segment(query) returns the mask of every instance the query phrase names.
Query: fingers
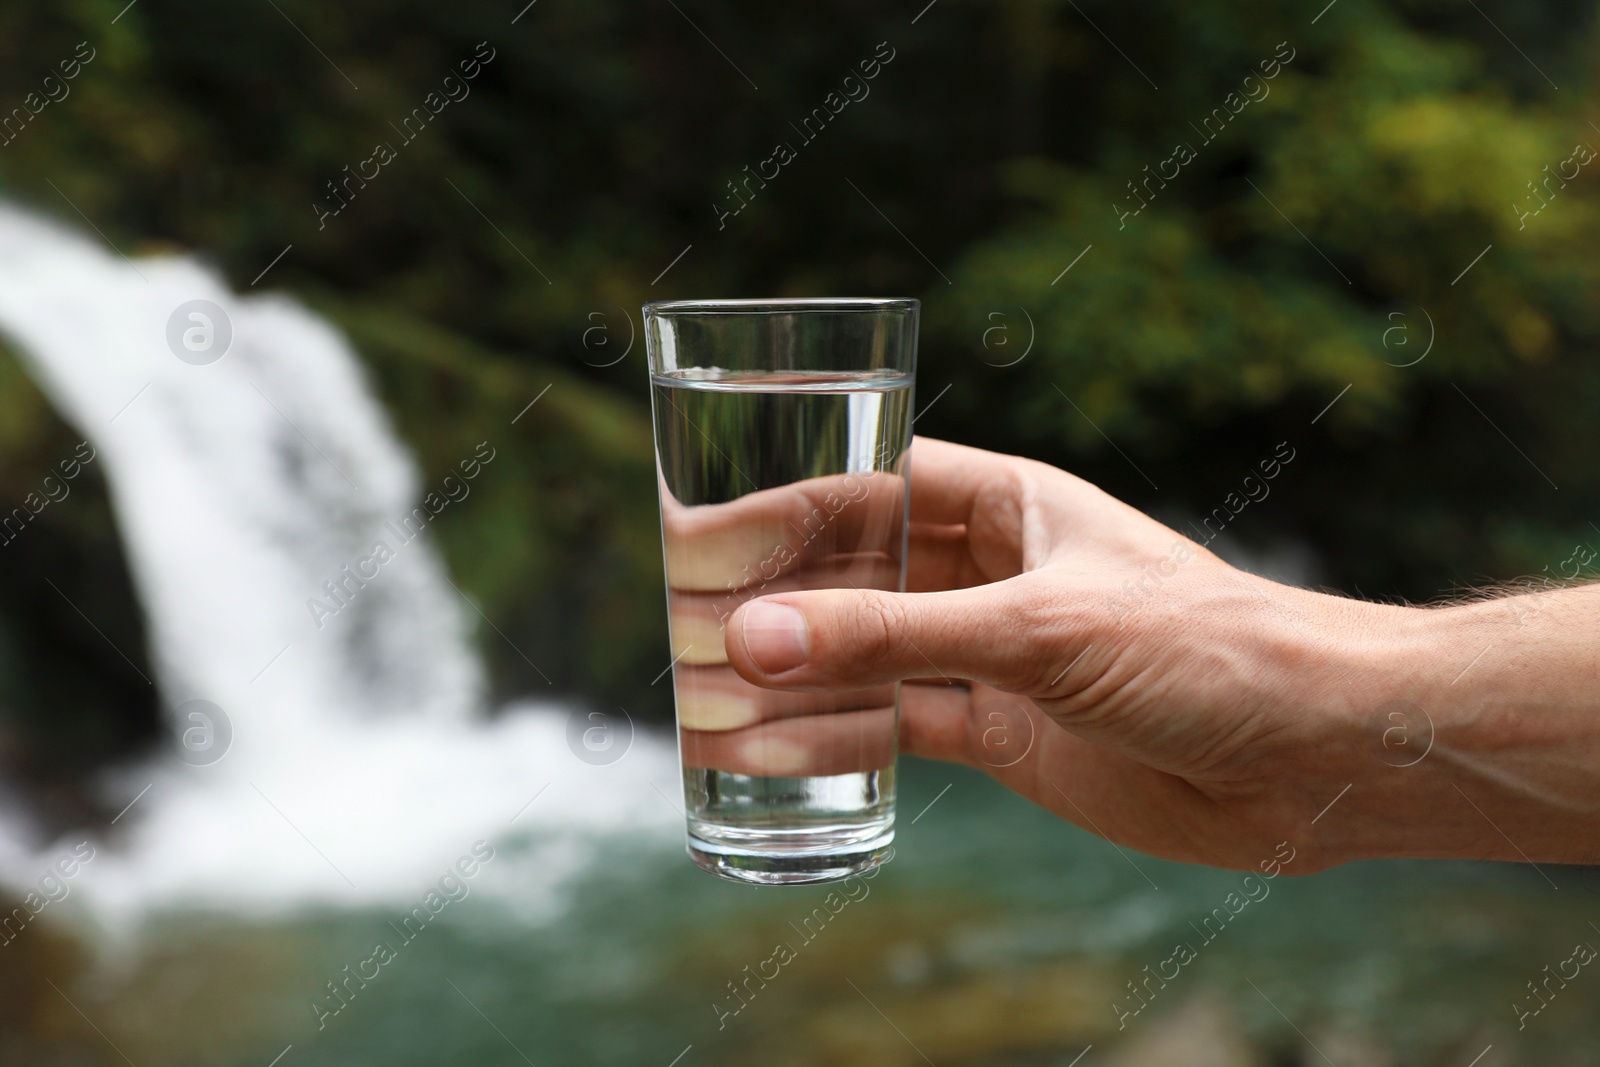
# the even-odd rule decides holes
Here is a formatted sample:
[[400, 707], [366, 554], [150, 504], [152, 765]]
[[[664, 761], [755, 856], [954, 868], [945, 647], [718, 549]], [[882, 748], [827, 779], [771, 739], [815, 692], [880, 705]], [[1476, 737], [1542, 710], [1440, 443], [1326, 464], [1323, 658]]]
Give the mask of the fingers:
[[1055, 662], [1082, 641], [1084, 608], [1069, 603], [1058, 605], [1034, 593], [1035, 577], [1026, 576], [970, 589], [905, 594], [872, 590], [834, 589], [787, 593], [759, 599], [742, 606], [729, 620], [726, 647], [729, 660], [740, 675], [758, 685], [785, 688], [856, 688], [933, 674], [945, 679], [970, 679], [1018, 693], [1041, 691]]
[[[812, 567], [749, 587], [712, 593], [670, 589], [668, 595], [673, 662], [691, 665], [727, 663], [724, 639], [727, 619], [742, 604], [756, 597], [823, 587], [851, 587], [863, 589], [896, 589], [901, 582], [899, 561], [882, 554], [863, 554], [855, 556], [835, 556], [817, 560]], [[966, 547], [965, 535], [961, 528], [912, 526], [905, 583], [911, 591], [931, 591], [981, 585], [987, 580], [976, 568]]]
[[[965, 588], [1012, 576], [1008, 574], [993, 575], [981, 570], [974, 559], [966, 527], [913, 523], [909, 526], [906, 562], [906, 589], [915, 592]], [[875, 586], [881, 588], [895, 588], [894, 582]]]
[[882, 707], [830, 714], [783, 719], [732, 731], [680, 730], [683, 765], [692, 768], [708, 768], [753, 776], [806, 777], [865, 772], [885, 768], [893, 761], [896, 751], [895, 710], [892, 704]]
[[912, 444], [911, 522], [965, 526], [972, 559], [988, 581], [998, 581], [1033, 568], [1066, 548], [1121, 554], [1131, 549], [1143, 553], [1162, 549], [1171, 544], [1173, 532], [1083, 479], [1043, 463], [918, 437]]
[[728, 665], [688, 666], [680, 662], [674, 669], [678, 723], [682, 728], [711, 732], [731, 731], [778, 719], [814, 716], [888, 705], [894, 701], [894, 686], [887, 684], [864, 689], [821, 692], [763, 689], [738, 676]]
[[1027, 462], [1014, 457], [921, 436], [913, 438], [911, 453], [913, 488], [911, 500], [911, 521], [945, 525], [967, 525], [979, 510], [978, 503], [1009, 492], [1015, 486], [1017, 469]]
[[681, 590], [709, 592], [751, 588], [813, 565], [819, 559], [839, 555], [888, 553], [898, 562], [906, 494], [905, 478], [893, 472], [857, 472], [802, 480], [782, 487], [755, 491], [726, 503], [686, 506], [676, 501], [663, 485], [662, 507], [668, 587]]
[[902, 754], [968, 765], [976, 764], [968, 736], [973, 696], [968, 686], [906, 683], [902, 688], [899, 740]]
[[1033, 774], [1029, 761], [1049, 733], [1060, 729], [1030, 701], [981, 685], [906, 684], [902, 688], [901, 751], [906, 754], [979, 767], [1007, 784]]
[[1059, 725], [1029, 701], [975, 685], [970, 693], [954, 686], [903, 686], [900, 738], [901, 753], [975, 766], [1017, 793], [1085, 830], [1147, 852], [1195, 860], [1203, 856], [1210, 803], [1182, 778], [1146, 766], [1127, 754], [1086, 739]]
[[[726, 503], [692, 506], [679, 503], [662, 487], [668, 585], [675, 590], [722, 593], [755, 588], [816, 565], [818, 558], [877, 549], [898, 563], [899, 530], [906, 513], [907, 481], [899, 473], [867, 471], [813, 478], [780, 487], [755, 491]], [[911, 453], [917, 480], [910, 497], [912, 537], [928, 577], [913, 575], [912, 588], [949, 588], [1011, 576], [1020, 571], [1020, 554], [1012, 543], [1018, 504], [1025, 491], [1018, 470], [1046, 469], [1028, 461], [930, 439], [916, 438]], [[981, 568], [975, 565], [967, 543], [969, 521], [986, 530], [1007, 526], [999, 541], [988, 537], [989, 550]]]
[[[832, 774], [882, 769], [895, 754], [892, 703], [827, 714], [806, 715], [769, 722], [740, 723], [737, 727], [702, 726], [683, 716], [680, 696], [680, 725], [685, 766], [714, 768], [741, 774], [787, 776]], [[1020, 744], [1008, 750], [988, 719], [972, 717], [973, 693], [967, 686], [914, 682], [903, 686], [897, 746], [902, 753], [991, 769], [1019, 764]], [[987, 709], [989, 699], [1001, 695], [979, 686], [977, 701]], [[1024, 726], [1014, 740], [1036, 736]], [[892, 702], [893, 689], [879, 691]]]
[[668, 596], [673, 662], [689, 664], [727, 663], [723, 636], [727, 619], [742, 604], [757, 596], [821, 587], [897, 588], [900, 582], [900, 564], [879, 552], [853, 555], [838, 555], [816, 560], [813, 566], [749, 586], [712, 593], [669, 589]]

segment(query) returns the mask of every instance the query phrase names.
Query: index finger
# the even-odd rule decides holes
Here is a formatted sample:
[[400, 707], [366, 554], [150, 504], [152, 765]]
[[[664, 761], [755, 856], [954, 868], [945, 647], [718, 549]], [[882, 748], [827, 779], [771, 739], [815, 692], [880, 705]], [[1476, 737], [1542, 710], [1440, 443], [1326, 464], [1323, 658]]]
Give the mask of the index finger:
[[910, 509], [910, 521], [940, 525], [970, 525], [981, 509], [1015, 488], [1017, 465], [1025, 461], [1018, 458], [936, 439], [918, 436], [913, 439], [911, 450], [911, 471], [915, 480]]
[[861, 471], [806, 479], [779, 487], [759, 490], [720, 504], [685, 505], [676, 500], [663, 482], [661, 495], [668, 586], [688, 591], [721, 591], [746, 580], [770, 581], [825, 556], [851, 555], [863, 544], [880, 551], [890, 547], [898, 560], [899, 526], [904, 521], [905, 479], [895, 471]]

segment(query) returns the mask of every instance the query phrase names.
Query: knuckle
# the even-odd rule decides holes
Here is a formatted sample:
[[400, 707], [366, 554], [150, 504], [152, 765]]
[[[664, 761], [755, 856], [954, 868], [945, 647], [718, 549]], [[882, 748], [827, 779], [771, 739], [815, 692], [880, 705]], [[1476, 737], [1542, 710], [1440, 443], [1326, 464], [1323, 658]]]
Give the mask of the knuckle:
[[870, 659], [899, 659], [907, 645], [906, 633], [909, 621], [905, 607], [898, 598], [879, 591], [868, 591], [861, 601], [861, 610], [865, 616], [859, 629], [864, 638], [863, 654]]
[[1067, 592], [1042, 583], [1031, 585], [1012, 598], [1005, 611], [1005, 628], [1019, 654], [1009, 657], [1006, 666], [1006, 686], [1022, 692], [1041, 693], [1047, 690], [1062, 664], [1058, 663], [1074, 644], [1073, 608]]

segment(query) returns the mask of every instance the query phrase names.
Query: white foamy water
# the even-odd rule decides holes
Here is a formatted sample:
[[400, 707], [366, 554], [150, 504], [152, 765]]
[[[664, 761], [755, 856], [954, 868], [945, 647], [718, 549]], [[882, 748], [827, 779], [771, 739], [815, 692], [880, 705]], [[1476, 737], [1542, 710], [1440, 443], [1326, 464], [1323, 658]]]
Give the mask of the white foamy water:
[[[233, 727], [232, 745], [220, 763], [191, 768], [173, 756], [119, 772], [106, 788], [115, 808], [139, 796], [73, 883], [73, 894], [104, 922], [121, 924], [157, 909], [193, 905], [261, 912], [310, 906], [410, 903], [478, 838], [503, 846], [492, 885], [536, 916], [550, 913], [560, 881], [583, 865], [596, 834], [627, 829], [676, 845], [682, 821], [662, 797], [680, 794], [671, 743], [641, 733], [623, 760], [595, 768], [575, 758], [566, 745], [567, 707], [520, 706], [485, 722], [482, 671], [467, 641], [479, 615], [451, 583], [426, 536], [403, 546], [385, 524], [399, 524], [423, 495], [419, 474], [368, 387], [353, 349], [334, 328], [287, 297], [233, 294], [222, 280], [190, 258], [124, 259], [104, 243], [0, 203], [0, 329], [54, 405], [98, 451], [94, 464], [107, 480], [149, 634], [153, 680], [169, 710], [196, 698], [222, 707]], [[177, 358], [168, 342], [169, 320], [179, 306], [198, 298], [221, 306], [232, 329], [232, 345], [219, 361], [198, 367]], [[55, 843], [33, 840], [24, 814], [0, 817], [0, 881], [25, 886], [82, 834]], [[382, 539], [396, 556], [320, 630], [306, 603]], [[471, 497], [445, 509], [436, 522], [473, 522]], [[169, 712], [173, 739], [192, 725]], [[512, 475], [490, 463], [478, 481]], [[484, 427], [489, 445], [514, 430]]]

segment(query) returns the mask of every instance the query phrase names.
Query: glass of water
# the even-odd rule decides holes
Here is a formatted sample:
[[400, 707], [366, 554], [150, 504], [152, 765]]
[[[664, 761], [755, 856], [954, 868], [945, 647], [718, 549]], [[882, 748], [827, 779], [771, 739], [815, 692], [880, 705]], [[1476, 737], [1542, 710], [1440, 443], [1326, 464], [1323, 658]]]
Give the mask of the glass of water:
[[735, 673], [725, 652], [729, 618], [743, 603], [764, 595], [823, 587], [904, 591], [912, 401], [919, 306], [913, 299], [663, 301], [645, 306], [675, 691], [690, 856], [702, 868], [729, 879], [762, 884], [792, 884], [843, 879], [884, 863], [892, 854], [899, 685], [848, 692], [783, 692], [756, 687]]

